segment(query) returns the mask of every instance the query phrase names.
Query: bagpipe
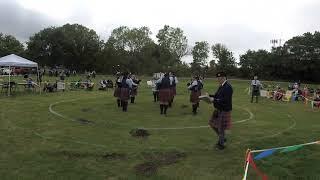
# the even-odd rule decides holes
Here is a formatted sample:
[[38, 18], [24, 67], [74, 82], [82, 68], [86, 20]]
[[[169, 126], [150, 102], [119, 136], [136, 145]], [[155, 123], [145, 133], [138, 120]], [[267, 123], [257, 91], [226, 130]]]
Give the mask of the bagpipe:
[[136, 84], [138, 85], [133, 85], [132, 88], [135, 92], [138, 88], [139, 83], [140, 85], [141, 80], [137, 79], [132, 79], [132, 81]]
[[[190, 87], [192, 88], [188, 90], [195, 91], [199, 91], [204, 88], [202, 87], [204, 86], [202, 82], [199, 80], [197, 80], [197, 85], [192, 87]], [[194, 80], [191, 80], [191, 81], [187, 83], [187, 87], [188, 87], [192, 84]]]

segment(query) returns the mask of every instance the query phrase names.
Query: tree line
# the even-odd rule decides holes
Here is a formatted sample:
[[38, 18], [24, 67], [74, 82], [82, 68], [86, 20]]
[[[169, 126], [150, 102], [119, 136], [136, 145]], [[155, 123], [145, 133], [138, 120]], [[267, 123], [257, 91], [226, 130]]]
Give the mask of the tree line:
[[[173, 71], [180, 76], [189, 76], [193, 74], [212, 76], [218, 71], [226, 71], [230, 76], [246, 78], [250, 78], [256, 74], [265, 79], [276, 80], [274, 79], [315, 81], [320, 82], [320, 32], [306, 33], [300, 36], [296, 36], [285, 42], [283, 46], [273, 48], [271, 51], [263, 50], [248, 50], [245, 54], [241, 55], [237, 63], [232, 51], [222, 44], [218, 43], [211, 45], [205, 41], [200, 41], [191, 46], [188, 44], [188, 40], [182, 29], [178, 27], [173, 27], [166, 25], [156, 33], [156, 41], [151, 38], [152, 31], [147, 27], [130, 28], [126, 26], [121, 26], [113, 30], [109, 38], [105, 41], [101, 39], [95, 31], [79, 24], [67, 24], [57, 27], [48, 27], [36, 33], [29, 38], [25, 45], [20, 42], [14, 37], [10, 35], [5, 35], [0, 33], [0, 57], [13, 53], [33, 60], [37, 62], [42, 66], [47, 66], [52, 67], [56, 65], [61, 65], [69, 69], [74, 69], [78, 71], [93, 70], [105, 74], [109, 74], [113, 73], [113, 66], [119, 65], [124, 70], [139, 74], [151, 74], [155, 72]], [[193, 60], [189, 65], [181, 60], [185, 56], [192, 56]], [[209, 59], [210, 53], [213, 59]]]

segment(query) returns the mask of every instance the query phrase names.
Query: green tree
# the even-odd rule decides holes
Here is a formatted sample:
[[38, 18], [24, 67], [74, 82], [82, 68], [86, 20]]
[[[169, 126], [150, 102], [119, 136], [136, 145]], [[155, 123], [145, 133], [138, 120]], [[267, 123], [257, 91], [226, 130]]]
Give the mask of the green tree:
[[24, 47], [22, 43], [21, 43], [14, 37], [10, 35], [3, 35], [1, 32], [0, 35], [0, 57], [5, 56], [11, 54], [23, 55], [24, 51]]
[[27, 43], [28, 47], [27, 52], [29, 56], [38, 62], [43, 65], [47, 65], [51, 66], [56, 65], [64, 65], [65, 67], [72, 68], [80, 70], [91, 69], [97, 68], [97, 58], [102, 47], [103, 43], [99, 38], [95, 31], [78, 24], [67, 24], [61, 27], [52, 27], [42, 30], [31, 37]]
[[167, 25], [165, 25], [162, 29], [161, 28], [156, 36], [158, 40], [158, 43], [161, 48], [162, 51], [167, 52], [166, 50], [168, 50], [169, 51], [171, 55], [170, 59], [165, 59], [167, 60], [161, 63], [168, 65], [166, 66], [171, 66], [178, 63], [181, 63], [181, 58], [187, 54], [188, 53], [187, 49], [188, 45], [188, 41], [185, 35], [184, 34], [182, 29], [178, 28], [174, 28]]
[[235, 75], [236, 70], [237, 70], [236, 66], [236, 62], [232, 52], [228, 49], [227, 48], [225, 45], [221, 44], [217, 43], [219, 44], [215, 44], [210, 48], [212, 49], [213, 57], [216, 58], [217, 62], [217, 70], [220, 71], [224, 71], [228, 74], [233, 75]]
[[240, 56], [240, 63], [239, 61], [240, 68], [240, 72], [242, 77], [251, 78], [254, 76], [252, 75], [258, 75], [261, 77], [266, 77], [268, 78], [272, 76], [266, 72], [271, 72], [271, 69], [268, 69], [269, 63], [272, 57], [270, 53], [268, 51], [264, 50], [260, 50], [256, 51], [248, 50], [245, 54]]
[[[148, 27], [133, 28], [131, 29], [125, 26], [120, 26], [122, 27], [117, 28], [112, 31], [111, 35], [106, 44], [105, 52], [108, 52], [112, 60], [112, 64], [120, 64], [125, 70], [137, 73], [143, 71], [147, 68], [146, 64], [149, 64], [153, 60], [151, 56], [152, 52], [155, 51], [155, 45], [151, 38], [150, 39], [151, 32]], [[149, 57], [145, 57], [148, 53]]]
[[204, 70], [203, 68], [205, 67], [207, 63], [206, 61], [209, 55], [209, 45], [206, 41], [202, 41], [200, 42], [196, 42], [195, 45], [192, 50], [193, 61], [191, 64], [191, 68], [193, 73], [198, 74]]

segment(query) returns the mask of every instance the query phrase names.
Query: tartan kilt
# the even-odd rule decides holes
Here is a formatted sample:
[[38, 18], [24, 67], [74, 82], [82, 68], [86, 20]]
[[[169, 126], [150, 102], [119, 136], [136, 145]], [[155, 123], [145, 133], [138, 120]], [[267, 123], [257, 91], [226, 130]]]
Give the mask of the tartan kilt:
[[114, 91], [114, 97], [120, 98], [120, 94], [121, 90], [120, 89], [122, 88], [116, 87]]
[[191, 91], [190, 98], [190, 102], [195, 104], [200, 102], [199, 96], [201, 96], [201, 91]]
[[120, 91], [120, 99], [123, 101], [128, 101], [130, 97], [130, 92], [129, 88], [121, 88]]
[[132, 97], [137, 96], [138, 91], [137, 93], [138, 88], [137, 90], [137, 88], [133, 88], [130, 92], [130, 96]]
[[168, 104], [171, 100], [172, 96], [171, 95], [171, 91], [168, 87], [167, 89], [160, 89], [159, 92], [159, 98], [160, 104]]
[[212, 115], [211, 119], [209, 120], [209, 124], [214, 127], [220, 129], [227, 130], [225, 129], [230, 129], [232, 125], [231, 120], [231, 111], [228, 112], [215, 110]]
[[252, 96], [260, 96], [260, 91], [259, 90], [256, 90], [252, 91]]
[[172, 87], [170, 88], [171, 92], [171, 96], [176, 96], [176, 87]]

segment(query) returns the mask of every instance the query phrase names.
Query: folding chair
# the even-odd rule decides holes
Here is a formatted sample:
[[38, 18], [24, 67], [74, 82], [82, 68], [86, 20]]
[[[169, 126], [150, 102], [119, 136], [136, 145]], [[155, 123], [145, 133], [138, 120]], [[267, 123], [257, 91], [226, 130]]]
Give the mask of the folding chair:
[[286, 91], [286, 93], [283, 97], [282, 100], [286, 102], [290, 102], [292, 98], [292, 92], [294, 91], [288, 91], [290, 90]]

